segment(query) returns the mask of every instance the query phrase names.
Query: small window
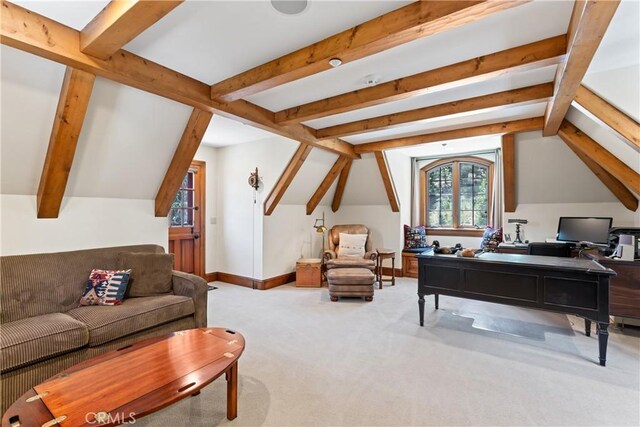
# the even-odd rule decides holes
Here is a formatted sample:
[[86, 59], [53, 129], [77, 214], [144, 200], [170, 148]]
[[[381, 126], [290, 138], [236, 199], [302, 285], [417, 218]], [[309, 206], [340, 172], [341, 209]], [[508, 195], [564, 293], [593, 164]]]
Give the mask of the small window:
[[486, 160], [478, 158], [459, 158], [442, 160], [430, 164], [421, 169], [421, 220], [435, 234], [478, 234], [488, 225], [489, 221], [491, 205], [491, 192], [493, 164]]
[[180, 188], [177, 193], [172, 205], [169, 215], [169, 219], [170, 227], [194, 227], [194, 209], [195, 205], [194, 198], [194, 182], [195, 174], [193, 171], [189, 171], [184, 178]]

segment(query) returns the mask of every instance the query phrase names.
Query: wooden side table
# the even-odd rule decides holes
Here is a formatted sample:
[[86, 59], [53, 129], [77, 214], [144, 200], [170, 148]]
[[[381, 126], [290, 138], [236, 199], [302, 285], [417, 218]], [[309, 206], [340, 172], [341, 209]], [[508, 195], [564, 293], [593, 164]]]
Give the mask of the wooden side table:
[[311, 258], [307, 259], [299, 259], [296, 263], [296, 287], [322, 287], [322, 274], [321, 269], [322, 263], [321, 259]]
[[[377, 255], [377, 264], [376, 268], [377, 272], [377, 278], [379, 285], [379, 289], [382, 289], [382, 285], [383, 281], [388, 281], [395, 287], [395, 251], [388, 249], [382, 249], [378, 248], [380, 249], [376, 249]], [[384, 259], [391, 259], [392, 267], [392, 273], [390, 279], [383, 279], [382, 271], [383, 263]]]

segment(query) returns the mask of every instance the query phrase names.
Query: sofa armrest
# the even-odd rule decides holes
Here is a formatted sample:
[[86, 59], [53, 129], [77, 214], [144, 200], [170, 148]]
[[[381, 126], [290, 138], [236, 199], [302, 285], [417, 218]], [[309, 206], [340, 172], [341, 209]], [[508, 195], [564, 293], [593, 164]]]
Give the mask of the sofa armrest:
[[185, 296], [193, 299], [194, 303], [195, 311], [194, 315], [196, 328], [203, 328], [207, 327], [207, 307], [208, 289], [206, 281], [202, 278], [195, 275], [177, 271], [174, 270], [172, 278], [173, 290], [175, 295]]
[[332, 259], [336, 259], [337, 257], [337, 255], [335, 251], [329, 250], [325, 250], [323, 254], [323, 259], [324, 263]]
[[369, 251], [365, 253], [364, 258], [368, 260], [371, 260], [376, 261], [378, 256], [377, 251]]

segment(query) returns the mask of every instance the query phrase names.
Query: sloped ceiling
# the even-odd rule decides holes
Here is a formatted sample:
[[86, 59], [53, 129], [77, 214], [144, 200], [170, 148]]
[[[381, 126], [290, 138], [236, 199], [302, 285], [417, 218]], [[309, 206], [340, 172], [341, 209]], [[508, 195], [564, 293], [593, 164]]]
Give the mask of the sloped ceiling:
[[[384, 1], [311, 2], [308, 10], [298, 17], [280, 15], [266, 2], [187, 1], [128, 45], [126, 49], [208, 83], [218, 81], [401, 6], [410, 2]], [[153, 198], [189, 116], [189, 107], [97, 78], [66, 193], [70, 196]], [[249, 97], [252, 102], [274, 110], [364, 87], [364, 76], [376, 73], [383, 82], [567, 32], [572, 1], [536, 1], [448, 31]], [[2, 101], [1, 192], [9, 194], [36, 194], [65, 67], [3, 46], [0, 50], [2, 57]], [[638, 28], [639, 1], [623, 0], [584, 81], [586, 85], [639, 121], [640, 32]], [[556, 70], [554, 66], [452, 89], [433, 92], [405, 100], [307, 122], [314, 127], [324, 127], [348, 121], [551, 81]], [[543, 103], [421, 122], [346, 139], [358, 143], [433, 130], [445, 130], [462, 123], [480, 124], [500, 118], [511, 119], [539, 116], [545, 111]], [[353, 164], [343, 204], [388, 204], [374, 158], [367, 156]], [[305, 204], [335, 160], [335, 155], [314, 149], [281, 203]], [[108, 2], [104, 1], [34, 2], [15, 2], [80, 30]], [[619, 137], [573, 107], [569, 114], [583, 130], [636, 169], [638, 153], [621, 142]], [[214, 146], [265, 139], [265, 133], [216, 116], [203, 141]], [[330, 205], [335, 184], [321, 203]]]
[[[66, 196], [154, 199], [188, 119], [191, 108], [145, 92], [97, 78], [94, 87], [67, 186]], [[46, 153], [64, 71], [64, 66], [3, 46], [0, 51], [2, 55], [2, 142], [1, 146], [2, 194], [36, 195]]]

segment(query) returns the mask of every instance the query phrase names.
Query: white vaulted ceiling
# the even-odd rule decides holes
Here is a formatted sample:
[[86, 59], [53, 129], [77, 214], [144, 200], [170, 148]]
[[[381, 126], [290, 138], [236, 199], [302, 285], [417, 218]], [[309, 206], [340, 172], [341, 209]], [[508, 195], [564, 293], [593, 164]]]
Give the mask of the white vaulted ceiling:
[[[269, 1], [186, 1], [127, 45], [125, 49], [209, 84], [215, 83], [409, 3], [411, 1], [331, 1], [311, 0], [308, 10], [298, 16], [285, 16], [273, 10]], [[65, 195], [109, 197], [153, 198], [189, 116], [190, 108], [172, 101], [98, 78], [96, 82]], [[384, 82], [565, 33], [573, 6], [571, 1], [536, 0], [471, 23], [251, 96], [248, 100], [273, 111], [363, 88], [365, 75], [376, 74]], [[64, 66], [2, 46], [2, 193], [35, 194], [56, 108]], [[585, 79], [585, 84], [638, 120], [639, 97], [611, 80], [624, 71], [624, 81], [631, 81], [640, 71], [640, 1], [623, 0], [607, 32]], [[557, 67], [551, 67], [502, 76], [456, 88], [430, 92], [398, 101], [306, 122], [310, 127], [317, 128], [553, 81]], [[355, 144], [496, 121], [540, 116], [545, 112], [545, 102], [426, 120], [343, 139]], [[20, 5], [77, 29], [83, 28], [108, 2], [80, 1], [14, 1]], [[215, 115], [202, 143], [218, 147], [265, 139], [269, 133]], [[319, 182], [335, 159], [335, 155], [315, 149], [300, 172], [300, 182]], [[305, 203], [315, 189], [297, 183], [296, 178], [282, 203]], [[359, 172], [358, 160], [352, 170], [352, 179], [367, 181], [369, 172]], [[379, 191], [368, 201], [384, 203], [384, 194]], [[362, 162], [368, 168], [377, 174], [374, 162]], [[359, 194], [350, 194], [347, 185], [345, 203]]]

